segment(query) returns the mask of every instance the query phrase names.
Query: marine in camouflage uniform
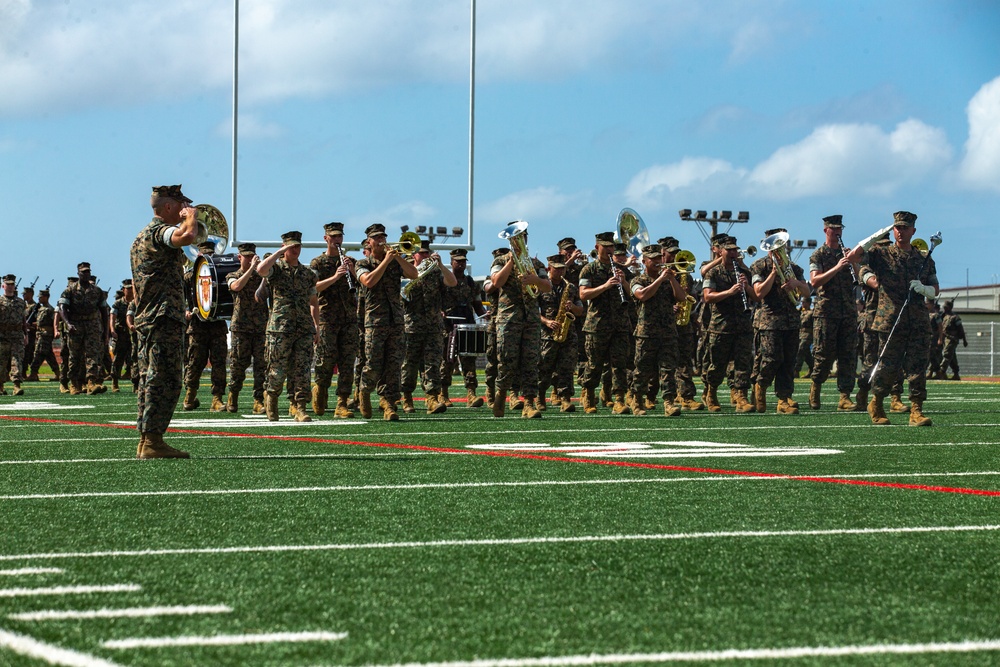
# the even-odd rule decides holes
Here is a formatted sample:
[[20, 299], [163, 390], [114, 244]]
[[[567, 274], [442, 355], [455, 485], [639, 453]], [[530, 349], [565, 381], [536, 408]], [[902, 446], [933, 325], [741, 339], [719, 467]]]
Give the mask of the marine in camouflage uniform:
[[841, 215], [832, 215], [823, 219], [826, 241], [810, 257], [810, 281], [817, 293], [814, 307], [813, 358], [809, 404], [812, 409], [820, 409], [821, 386], [829, 376], [834, 361], [837, 361], [837, 385], [840, 396], [837, 409], [843, 411], [855, 410], [855, 404], [851, 401], [857, 365], [857, 312], [855, 302], [855, 279], [858, 269], [847, 258], [841, 242], [843, 223]]
[[371, 392], [376, 391], [381, 398], [380, 404], [385, 421], [398, 421], [396, 404], [400, 399], [400, 381], [404, 350], [404, 317], [401, 294], [401, 283], [403, 276], [413, 281], [418, 275], [417, 269], [392, 247], [387, 245], [384, 225], [376, 223], [365, 229], [371, 245], [371, 255], [357, 263], [357, 275], [360, 283], [365, 286], [365, 365], [362, 371], [360, 394], [362, 416], [367, 419], [372, 417]]
[[594, 390], [600, 382], [605, 365], [610, 365], [612, 380], [611, 389], [614, 399], [613, 410], [614, 414], [627, 414], [631, 411], [625, 403], [625, 394], [629, 387], [627, 375], [629, 342], [629, 334], [632, 328], [629, 312], [631, 300], [627, 295], [627, 286], [622, 283], [623, 277], [613, 264], [612, 255], [614, 244], [612, 231], [596, 234], [597, 259], [589, 264], [580, 273], [580, 298], [589, 303], [583, 329], [586, 339], [587, 362], [581, 380], [583, 388], [582, 401], [585, 413], [592, 414], [597, 412], [594, 396]]
[[182, 344], [185, 326], [185, 285], [183, 277], [184, 254], [182, 248], [193, 240], [197, 231], [196, 210], [190, 206], [191, 200], [182, 193], [180, 185], [154, 187], [150, 200], [154, 213], [153, 219], [137, 236], [130, 249], [130, 260], [135, 297], [134, 323], [138, 337], [139, 388], [137, 394], [137, 426], [141, 436], [137, 452], [138, 458], [189, 458], [187, 453], [167, 445], [163, 440], [181, 392], [183, 367]]
[[71, 394], [82, 394], [84, 380], [88, 396], [104, 392], [102, 363], [107, 346], [107, 330], [106, 323], [108, 315], [107, 294], [93, 282], [89, 263], [82, 262], [77, 266], [79, 281], [64, 291], [58, 302], [61, 317], [65, 321], [70, 342], [69, 378], [72, 385]]
[[329, 389], [331, 385], [334, 369], [338, 371], [337, 386], [337, 405], [333, 415], [338, 418], [349, 418], [354, 416], [346, 405], [352, 392], [359, 344], [358, 325], [357, 279], [354, 273], [354, 262], [341, 249], [344, 233], [344, 224], [340, 222], [331, 222], [324, 225], [324, 239], [328, 245], [326, 251], [311, 261], [310, 266], [317, 275], [319, 339], [316, 349], [316, 383], [312, 391], [312, 403], [314, 414], [323, 415], [327, 409]]
[[[61, 315], [58, 307], [56, 307], [55, 324], [56, 338], [60, 339], [60, 349], [59, 353], [60, 369], [58, 376], [60, 384], [60, 393], [70, 393], [69, 378], [69, 362], [71, 344], [65, 320]], [[80, 279], [76, 276], [67, 277], [67, 288], [74, 286]]]
[[258, 264], [256, 271], [262, 278], [266, 278], [270, 289], [272, 302], [267, 328], [268, 369], [265, 390], [265, 410], [269, 421], [278, 421], [277, 399], [288, 378], [288, 396], [294, 418], [299, 422], [312, 421], [304, 409], [310, 397], [310, 377], [316, 333], [315, 318], [317, 314], [316, 275], [312, 269], [299, 261], [301, 250], [301, 233], [296, 230], [282, 234], [282, 247]]
[[0, 297], [0, 395], [6, 395], [4, 384], [9, 380], [13, 380], [13, 395], [24, 395], [21, 386], [23, 378], [25, 334], [25, 301], [17, 296], [16, 279], [15, 275], [8, 275], [3, 278], [3, 293]]
[[[456, 286], [446, 287], [444, 293], [444, 302], [446, 341], [454, 343], [457, 324], [474, 325], [476, 315], [482, 317], [486, 311], [482, 304], [482, 293], [474, 278], [466, 273], [467, 261], [467, 251], [463, 249], [455, 249], [450, 252], [452, 272], [456, 279]], [[484, 398], [475, 396], [478, 385], [477, 372], [477, 356], [453, 354], [449, 355], [447, 345], [441, 369], [441, 397], [446, 406], [451, 407], [448, 392], [456, 366], [460, 366], [466, 390], [467, 407], [473, 408], [483, 406]]]
[[814, 314], [812, 308], [811, 297], [802, 297], [802, 305], [800, 311], [800, 315], [799, 342], [795, 365], [795, 373], [797, 378], [800, 374], [803, 362], [807, 365], [807, 375], [811, 373], [814, 366], [814, 360], [812, 352], [814, 319]]
[[254, 243], [240, 243], [237, 248], [241, 267], [227, 276], [227, 283], [233, 298], [233, 310], [230, 325], [229, 376], [227, 411], [234, 413], [238, 411], [239, 395], [244, 386], [247, 370], [252, 368], [253, 380], [253, 405], [251, 409], [253, 414], [262, 414], [264, 410], [264, 388], [267, 371], [267, 358], [265, 352], [265, 341], [269, 312], [267, 300], [258, 300], [255, 293], [264, 281], [256, 270], [260, 262]]
[[517, 384], [525, 400], [521, 417], [530, 418], [540, 418], [541, 414], [536, 405], [538, 379], [541, 332], [542, 325], [537, 296], [532, 296], [529, 290], [533, 288], [540, 294], [550, 291], [551, 287], [544, 269], [532, 262], [533, 271], [522, 273], [516, 269], [514, 253], [509, 253], [494, 260], [490, 270], [490, 279], [499, 290], [498, 307], [494, 317], [496, 321], [496, 346], [498, 363], [495, 394], [492, 407], [495, 418], [504, 416], [507, 393]]
[[[638, 314], [638, 304], [629, 291], [629, 285], [637, 274], [634, 268], [634, 258], [629, 254], [627, 246], [623, 243], [616, 243], [612, 256], [612, 260], [622, 277], [622, 283], [625, 292], [628, 318], [626, 366], [626, 393], [625, 402], [627, 406], [631, 406], [635, 392], [645, 395], [646, 389], [656, 387], [658, 383], [654, 378], [649, 387], [636, 388], [634, 381], [635, 377], [635, 352], [636, 342], [634, 332]], [[601, 396], [606, 397], [605, 406], [614, 406], [610, 365], [606, 365], [602, 378]]]
[[939, 370], [939, 377], [945, 377], [949, 366], [954, 370], [954, 374], [950, 379], [955, 381], [960, 380], [959, 367], [956, 350], [960, 340], [966, 348], [968, 343], [965, 331], [960, 317], [953, 312], [954, 301], [945, 301], [942, 322], [942, 338], [941, 342], [943, 347], [941, 364]]
[[[681, 407], [690, 410], [704, 410], [704, 405], [699, 401], [694, 400], [696, 393], [696, 387], [693, 380], [693, 368], [696, 345], [695, 331], [697, 327], [694, 308], [697, 302], [694, 291], [695, 287], [688, 273], [678, 273], [678, 282], [684, 294], [689, 310], [686, 324], [677, 324], [684, 302], [674, 303], [675, 323], [677, 334], [677, 354], [676, 369], [670, 377], [660, 378], [660, 385], [667, 385], [667, 400], [678, 403]], [[664, 264], [671, 264], [675, 262], [677, 253], [681, 251], [676, 238], [667, 236], [658, 240], [661, 250], [661, 259]], [[650, 409], [651, 405], [647, 404], [646, 409]]]
[[940, 368], [943, 356], [943, 347], [944, 345], [942, 323], [943, 325], [943, 315], [937, 302], [933, 301], [928, 304], [931, 326], [931, 345], [927, 375], [927, 379], [945, 379], [944, 375], [939, 373]]
[[729, 363], [733, 364], [731, 386], [733, 390], [737, 412], [751, 412], [755, 408], [747, 399], [747, 393], [753, 361], [753, 333], [750, 310], [746, 306], [757, 299], [750, 285], [750, 272], [739, 265], [739, 249], [736, 238], [727, 237], [719, 240], [721, 249], [725, 251], [724, 261], [708, 270], [704, 278], [703, 295], [705, 302], [712, 305], [712, 316], [708, 327], [707, 356], [707, 369], [704, 374], [706, 389], [704, 402], [709, 411], [717, 412], [721, 410], [716, 390], [726, 376]]
[[[496, 380], [498, 366], [496, 341], [497, 333], [496, 327], [497, 319], [496, 315], [499, 307], [499, 289], [493, 283], [488, 275], [484, 283], [484, 291], [489, 304], [489, 318], [487, 328], [486, 360], [484, 374], [484, 382], [486, 386], [485, 395], [486, 403], [492, 407], [495, 398]], [[501, 247], [492, 251], [492, 255], [495, 260], [506, 255], [511, 252], [510, 247]], [[511, 391], [517, 394], [520, 390], [520, 386], [512, 386]]]
[[[583, 252], [579, 250], [573, 237], [566, 237], [557, 241], [557, 247], [566, 267], [564, 279], [579, 290], [580, 274], [588, 263], [588, 259]], [[587, 307], [587, 303], [583, 301], [584, 315], [574, 320], [574, 327], [576, 334], [576, 350], [577, 356], [576, 373], [578, 378], [582, 376], [586, 361], [585, 340], [583, 329]]]
[[631, 407], [633, 414], [640, 415], [646, 414], [645, 400], [647, 388], [652, 384], [659, 385], [662, 395], [665, 416], [678, 416], [682, 409], [674, 404], [673, 399], [676, 394], [676, 385], [672, 383], [676, 371], [678, 342], [677, 336], [675, 304], [687, 297], [677, 280], [675, 270], [661, 267], [662, 259], [661, 245], [651, 244], [642, 249], [642, 260], [646, 272], [631, 280], [629, 291], [638, 304], [635, 332], [635, 392]]
[[[798, 406], [792, 399], [794, 388], [794, 366], [798, 352], [800, 317], [797, 305], [800, 295], [808, 294], [809, 286], [804, 281], [804, 272], [797, 264], [789, 264], [795, 279], [780, 279], [781, 270], [772, 253], [751, 264], [751, 282], [756, 296], [761, 302], [754, 315], [754, 327], [758, 335], [760, 365], [754, 388], [754, 406], [756, 411], [762, 413], [766, 412], [766, 393], [773, 381], [778, 402], [776, 410], [777, 414], [799, 414]], [[783, 229], [765, 230], [765, 237], [787, 231]]]
[[27, 330], [25, 348], [25, 359], [22, 370], [26, 381], [38, 381], [37, 375], [33, 376], [30, 373], [31, 362], [33, 359], [33, 352], [36, 346], [37, 328], [38, 303], [34, 301], [34, 282], [24, 288], [22, 292], [22, 298], [25, 302], [25, 321]]
[[114, 301], [111, 308], [111, 320], [109, 325], [114, 342], [115, 353], [112, 368], [112, 391], [116, 393], [120, 391], [119, 382], [124, 367], [127, 363], [131, 371], [132, 347], [131, 332], [128, 326], [127, 316], [129, 304], [135, 298], [131, 279], [125, 279], [122, 284], [122, 296]]
[[[577, 287], [564, 278], [566, 267], [563, 254], [547, 257], [548, 265], [548, 278], [553, 287], [551, 291], [541, 294], [538, 299], [542, 324], [538, 390], [539, 410], [545, 405], [545, 393], [552, 385], [559, 400], [561, 412], [574, 412], [575, 408], [571, 402], [574, 391], [573, 378], [577, 363], [577, 342], [576, 319], [582, 319], [584, 311], [582, 302], [579, 298]], [[566, 305], [565, 316], [574, 318], [568, 325], [565, 341], [557, 342], [554, 337], [563, 328], [557, 318], [564, 299]]]
[[412, 394], [416, 387], [418, 375], [422, 378], [427, 414], [440, 414], [447, 409], [441, 397], [441, 371], [444, 341], [443, 301], [445, 287], [455, 287], [457, 282], [449, 267], [444, 265], [439, 254], [430, 252], [429, 241], [423, 240], [420, 249], [413, 253], [412, 260], [419, 273], [418, 278], [412, 280], [403, 288], [404, 330], [406, 337], [406, 348], [401, 374], [404, 411], [410, 413], [414, 411]]
[[53, 342], [55, 334], [55, 309], [49, 304], [50, 290], [42, 289], [39, 293], [39, 303], [36, 312], [37, 335], [35, 348], [32, 355], [31, 375], [36, 378], [42, 363], [48, 363], [56, 378], [60, 378], [60, 367], [53, 349]]
[[[879, 334], [874, 328], [875, 315], [878, 308], [878, 292], [877, 281], [872, 277], [873, 287], [862, 279], [863, 302], [859, 316], [859, 337], [862, 341], [861, 362], [861, 370], [857, 379], [858, 390], [855, 402], [855, 411], [863, 411], [867, 408], [871, 386], [870, 381], [871, 372], [877, 360], [880, 349], [879, 344]], [[901, 400], [902, 386], [902, 376], [898, 374], [890, 392], [892, 412], [909, 412], [909, 406], [904, 405]], [[872, 271], [863, 264], [859, 269], [859, 276], [872, 276]], [[880, 245], [890, 245], [891, 241], [886, 237], [875, 242]]]
[[[924, 298], [934, 298], [939, 290], [934, 260], [911, 246], [910, 240], [915, 232], [916, 215], [906, 211], [895, 212], [893, 231], [896, 244], [887, 246], [870, 246], [864, 259], [871, 273], [861, 275], [862, 280], [879, 289], [878, 304], [873, 327], [878, 332], [881, 361], [872, 380], [872, 399], [867, 409], [874, 425], [889, 424], [882, 405], [898, 375], [904, 374], [908, 382], [911, 402], [909, 424], [915, 426], [930, 426], [932, 421], [921, 413], [927, 395], [925, 372], [929, 356], [930, 322]], [[860, 260], [866, 249], [859, 245], [850, 255]]]
[[[362, 372], [366, 362], [364, 341], [365, 335], [365, 320], [367, 288], [358, 279], [357, 284], [357, 324], [358, 354], [354, 366], [354, 384], [352, 397], [348, 402], [348, 410], [356, 410], [360, 408], [360, 387]], [[367, 238], [362, 242], [362, 253], [365, 258], [370, 257], [371, 253], [370, 242]]]
[[[185, 410], [194, 410], [201, 404], [197, 397], [202, 374], [207, 364], [211, 363], [211, 393], [213, 397], [210, 412], [220, 412], [226, 410], [223, 399], [226, 387], [226, 358], [228, 353], [226, 320], [215, 317], [205, 320], [200, 317], [197, 304], [193, 301], [189, 306], [187, 336], [188, 343], [185, 376], [186, 395], [183, 404]], [[207, 241], [198, 245], [199, 252], [205, 256], [214, 256], [215, 242]], [[192, 291], [197, 288], [196, 279], [191, 273], [184, 277], [192, 287]]]

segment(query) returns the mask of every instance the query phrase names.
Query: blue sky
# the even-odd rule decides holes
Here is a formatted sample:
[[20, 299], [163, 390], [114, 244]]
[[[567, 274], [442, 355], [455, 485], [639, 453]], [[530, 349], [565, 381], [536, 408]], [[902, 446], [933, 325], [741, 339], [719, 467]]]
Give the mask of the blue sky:
[[[478, 0], [474, 273], [485, 273], [501, 226], [513, 219], [529, 220], [531, 253], [543, 258], [567, 234], [588, 250], [596, 233], [612, 229], [620, 209], [629, 205], [642, 215], [654, 239], [670, 233], [702, 259], [707, 245], [694, 223], [679, 221], [677, 209], [749, 210], [751, 223], [732, 228], [742, 245], [759, 242], [764, 228], [786, 226], [794, 239], [822, 239], [821, 218], [843, 213], [846, 240], [852, 244], [888, 223], [896, 209], [918, 213], [918, 237], [942, 230], [946, 242], [935, 251], [942, 287], [1000, 282], [995, 253], [978, 247], [1000, 239], [1000, 4], [983, 0], [960, 2], [784, 2], [637, 0]], [[194, 200], [214, 204], [231, 217], [232, 3], [207, 0], [0, 1], [0, 195], [5, 203], [0, 270], [61, 285], [84, 259], [109, 288], [128, 275], [128, 245], [149, 218], [148, 195], [151, 185], [181, 183]], [[359, 242], [368, 223], [384, 222], [395, 237], [401, 225], [465, 226], [467, 217], [469, 0], [242, 0], [240, 10], [240, 119], [238, 229], [240, 239], [274, 239], [293, 228], [320, 242], [323, 222], [343, 220], [350, 240]]]

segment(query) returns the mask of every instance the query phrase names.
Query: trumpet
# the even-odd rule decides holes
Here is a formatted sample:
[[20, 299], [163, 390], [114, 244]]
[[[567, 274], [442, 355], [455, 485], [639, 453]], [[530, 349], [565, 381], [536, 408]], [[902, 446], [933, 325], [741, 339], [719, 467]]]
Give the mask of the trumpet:
[[410, 256], [420, 248], [421, 242], [419, 235], [414, 232], [403, 232], [398, 243], [388, 245], [401, 255]]
[[737, 256], [741, 261], [747, 256], [752, 257], [756, 255], [758, 251], [757, 247], [753, 245], [749, 245], [745, 250], [740, 249]]
[[[513, 269], [519, 278], [524, 275], [535, 274], [535, 269], [529, 254], [526, 238], [528, 223], [520, 220], [509, 223], [497, 236], [509, 242], [514, 260]], [[523, 291], [531, 298], [538, 298], [539, 290], [535, 285], [523, 284]]]

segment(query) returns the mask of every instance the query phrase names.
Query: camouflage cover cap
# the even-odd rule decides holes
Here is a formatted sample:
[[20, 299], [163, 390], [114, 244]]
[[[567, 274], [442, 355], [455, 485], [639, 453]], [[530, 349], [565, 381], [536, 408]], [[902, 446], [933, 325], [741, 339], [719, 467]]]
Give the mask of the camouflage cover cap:
[[246, 256], [252, 256], [256, 254], [256, 246], [254, 243], [246, 242], [238, 245], [237, 247], [239, 255]]
[[498, 258], [511, 252], [510, 247], [501, 247], [492, 251], [493, 258]]
[[831, 215], [823, 218], [824, 228], [841, 228], [844, 226], [842, 222], [842, 215]]
[[727, 238], [721, 243], [721, 247], [727, 250], [739, 249], [736, 238], [727, 235]]
[[282, 245], [301, 245], [301, 240], [302, 236], [301, 232], [297, 231], [290, 231], [281, 235]]
[[197, 247], [200, 252], [205, 255], [209, 255], [214, 254], [216, 245], [214, 242], [206, 241], [201, 243], [197, 244]]
[[652, 259], [657, 259], [661, 256], [662, 250], [660, 244], [651, 244], [643, 247], [642, 254], [643, 258]]
[[386, 234], [385, 226], [380, 223], [373, 223], [366, 228], [365, 233], [367, 237], [371, 237], [380, 235], [385, 236]]
[[672, 253], [676, 252], [680, 250], [679, 241], [673, 237], [669, 236], [657, 240], [657, 242], [661, 247], [661, 249], [667, 252]]
[[550, 267], [555, 268], [565, 268], [565, 260], [563, 256], [559, 254], [555, 254], [547, 257], [546, 259]]
[[918, 216], [908, 211], [899, 211], [894, 214], [894, 226], [899, 227], [915, 227], [915, 223]]
[[562, 239], [557, 242], [557, 247], [562, 250], [566, 250], [570, 248], [576, 248], [576, 242], [574, 238], [570, 237], [567, 237]]
[[13, 274], [8, 274], [3, 277], [3, 283], [6, 284], [15, 284], [16, 282], [16, 276]]
[[116, 299], [121, 298], [125, 295], [124, 294], [123, 290], [120, 289], [115, 291], [115, 297]]
[[88, 272], [91, 268], [91, 266], [89, 262], [82, 262], [77, 265], [77, 270], [79, 271], [88, 270]]
[[43, 288], [39, 291], [39, 296], [48, 296], [51, 294], [50, 293], [49, 289]]
[[79, 278], [76, 276], [71, 276], [67, 278], [68, 283], [75, 283], [79, 281]]
[[420, 252], [431, 252], [430, 245], [430, 241], [426, 239], [422, 239], [420, 245]]
[[452, 259], [458, 259], [467, 260], [467, 249], [458, 248], [450, 251], [450, 255]]
[[711, 244], [715, 247], [724, 247], [725, 243], [729, 239], [729, 235], [725, 233], [720, 233], [713, 235], [710, 239]]
[[596, 245], [609, 246], [614, 246], [614, 232], [603, 232], [595, 235]]
[[614, 255], [624, 255], [628, 254], [627, 246], [623, 243], [614, 243]]
[[122, 287], [129, 287], [133, 286], [133, 280], [130, 278], [126, 278], [128, 279], [123, 279], [122, 283]]
[[344, 223], [340, 222], [329, 222], [324, 225], [324, 230], [327, 235], [333, 236], [337, 235], [344, 236]]
[[168, 198], [173, 199], [181, 203], [192, 203], [192, 200], [184, 195], [181, 189], [182, 187], [179, 183], [178, 185], [162, 186], [154, 186], [152, 189], [152, 198]]

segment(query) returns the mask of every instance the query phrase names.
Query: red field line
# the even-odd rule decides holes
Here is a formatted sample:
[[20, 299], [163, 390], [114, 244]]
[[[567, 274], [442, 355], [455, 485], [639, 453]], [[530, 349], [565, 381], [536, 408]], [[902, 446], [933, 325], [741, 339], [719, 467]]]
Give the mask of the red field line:
[[[171, 428], [168, 432], [213, 436], [327, 444], [335, 444], [442, 453], [534, 460], [553, 462], [580, 463], [618, 467], [673, 471], [714, 475], [740, 476], [856, 486], [1000, 497], [1000, 491], [974, 488], [883, 482], [863, 480], [789, 475], [756, 471], [734, 470], [585, 458], [553, 456], [513, 451], [472, 450], [396, 443], [383, 443], [325, 438], [275, 435]], [[0, 415], [1, 420], [134, 430], [135, 427], [128, 425], [96, 423], [79, 421]]]

